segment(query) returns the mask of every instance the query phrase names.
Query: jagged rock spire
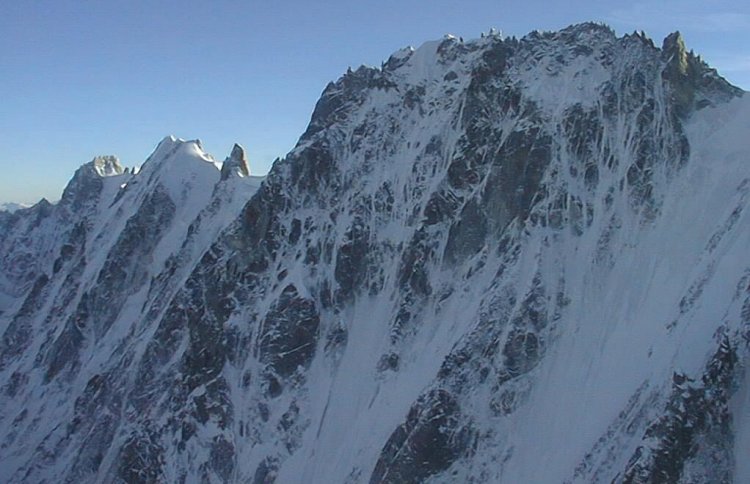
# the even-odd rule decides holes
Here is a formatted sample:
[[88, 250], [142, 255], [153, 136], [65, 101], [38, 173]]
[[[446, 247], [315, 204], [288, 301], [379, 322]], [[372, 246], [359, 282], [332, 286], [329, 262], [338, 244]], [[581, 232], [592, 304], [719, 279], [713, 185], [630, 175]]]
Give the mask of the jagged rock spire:
[[224, 180], [228, 178], [234, 173], [238, 174], [241, 176], [249, 176], [250, 172], [244, 148], [240, 144], [235, 144], [230, 155], [223, 163], [221, 171], [221, 180]]
[[664, 40], [662, 48], [663, 55], [668, 62], [669, 67], [671, 70], [683, 75], [687, 73], [688, 65], [688, 55], [684, 40], [678, 30], [668, 35]]

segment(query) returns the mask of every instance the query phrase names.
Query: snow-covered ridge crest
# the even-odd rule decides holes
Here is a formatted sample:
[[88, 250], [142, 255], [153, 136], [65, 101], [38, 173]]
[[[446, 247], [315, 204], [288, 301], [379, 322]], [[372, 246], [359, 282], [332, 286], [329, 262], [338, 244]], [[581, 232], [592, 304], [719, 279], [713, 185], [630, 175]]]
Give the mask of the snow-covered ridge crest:
[[191, 140], [187, 140], [170, 135], [168, 135], [161, 140], [157, 145], [152, 154], [148, 156], [143, 166], [144, 167], [150, 164], [159, 164], [167, 160], [175, 160], [174, 155], [181, 153], [187, 155], [187, 159], [194, 157], [201, 159], [206, 162], [216, 164], [214, 157], [203, 149], [202, 143], [199, 139]]

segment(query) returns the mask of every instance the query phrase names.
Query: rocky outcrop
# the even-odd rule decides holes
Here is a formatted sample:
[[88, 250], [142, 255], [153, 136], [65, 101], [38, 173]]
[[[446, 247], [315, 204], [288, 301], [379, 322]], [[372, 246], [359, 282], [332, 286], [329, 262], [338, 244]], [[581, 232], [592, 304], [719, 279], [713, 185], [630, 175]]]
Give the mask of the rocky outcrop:
[[229, 157], [224, 162], [221, 169], [221, 179], [224, 180], [235, 174], [244, 177], [250, 176], [250, 171], [244, 148], [237, 144], [235, 144]]

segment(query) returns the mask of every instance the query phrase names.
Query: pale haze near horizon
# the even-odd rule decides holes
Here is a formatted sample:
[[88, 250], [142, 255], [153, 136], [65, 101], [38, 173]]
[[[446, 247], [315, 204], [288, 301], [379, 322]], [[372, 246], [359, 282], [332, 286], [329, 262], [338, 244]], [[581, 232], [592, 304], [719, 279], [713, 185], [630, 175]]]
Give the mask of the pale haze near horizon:
[[275, 158], [285, 156], [304, 130], [320, 93], [328, 82], [336, 79], [348, 68], [362, 64], [379, 66], [396, 49], [436, 39], [448, 33], [472, 39], [494, 27], [505, 35], [521, 37], [532, 30], [555, 30], [583, 21], [605, 22], [620, 35], [643, 29], [658, 45], [668, 33], [680, 29], [686, 44], [733, 84], [750, 89], [750, 4], [736, 1], [586, 2], [436, 1], [327, 2], [187, 1], [88, 2], [63, 0], [4, 2], [0, 22], [0, 92], [4, 93], [0, 109], [0, 202], [32, 203], [44, 197], [55, 201], [77, 167], [99, 154], [117, 154], [125, 166], [140, 165], [165, 135], [202, 140], [204, 148], [220, 161], [226, 157], [235, 141], [246, 147], [253, 173], [265, 174]]

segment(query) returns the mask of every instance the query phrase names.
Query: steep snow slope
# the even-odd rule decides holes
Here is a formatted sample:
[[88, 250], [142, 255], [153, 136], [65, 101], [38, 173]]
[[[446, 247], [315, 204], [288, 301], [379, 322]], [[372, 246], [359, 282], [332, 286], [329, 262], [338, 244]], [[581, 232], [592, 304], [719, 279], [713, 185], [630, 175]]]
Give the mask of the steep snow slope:
[[[237, 147], [219, 171], [197, 142], [163, 141], [140, 172], [93, 179], [115, 181], [77, 225], [59, 223], [64, 202], [4, 221], [4, 292], [0, 370], [7, 382], [0, 397], [0, 477], [7, 481], [190, 482], [744, 482], [750, 477], [743, 459], [750, 441], [745, 370], [750, 336], [750, 266], [744, 255], [750, 236], [748, 220], [750, 101], [686, 49], [678, 33], [668, 37], [660, 49], [641, 34], [618, 38], [606, 26], [583, 24], [552, 33], [533, 33], [520, 40], [491, 35], [467, 42], [451, 37], [394, 53], [380, 69], [361, 67], [327, 86], [299, 143], [258, 186], [249, 175], [242, 151]], [[25, 238], [48, 249], [33, 263], [11, 265]], [[33, 228], [37, 217], [50, 229]]]
[[[681, 172], [670, 180], [657, 217], [645, 225], [623, 224], [619, 230], [633, 241], [623, 240], [612, 263], [604, 271], [590, 260], [598, 241], [583, 234], [577, 248], [580, 254], [571, 255], [564, 265], [571, 300], [564, 318], [557, 324], [554, 347], [537, 369], [538, 375], [521, 415], [509, 428], [515, 444], [514, 457], [500, 476], [509, 482], [560, 482], [570, 477], [570, 470], [586, 456], [573, 481], [610, 480], [613, 474], [603, 474], [603, 468], [631, 469], [630, 456], [639, 453], [645, 425], [663, 417], [663, 394], [669, 395], [674, 372], [682, 372], [700, 382], [707, 360], [713, 357], [723, 339], [748, 330], [740, 312], [747, 299], [748, 266], [743, 261], [750, 235], [750, 223], [740, 215], [747, 203], [749, 142], [739, 141], [750, 128], [750, 104], [745, 96], [719, 108], [708, 108], [695, 114], [685, 127], [692, 154]], [[709, 460], [702, 463], [694, 482], [706, 482], [706, 468], [718, 464]], [[719, 445], [731, 446], [731, 435], [728, 431], [717, 438]], [[731, 465], [731, 456], [717, 458], [719, 465]], [[626, 432], [609, 434], [609, 425], [618, 430], [630, 425]], [[545, 466], [533, 465], [541, 459]]]

